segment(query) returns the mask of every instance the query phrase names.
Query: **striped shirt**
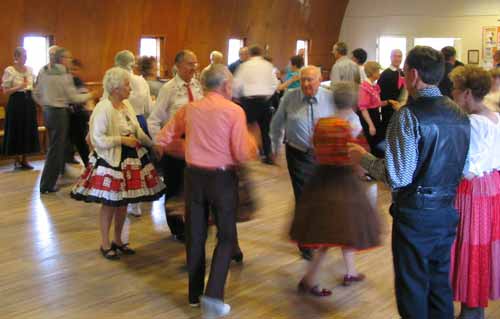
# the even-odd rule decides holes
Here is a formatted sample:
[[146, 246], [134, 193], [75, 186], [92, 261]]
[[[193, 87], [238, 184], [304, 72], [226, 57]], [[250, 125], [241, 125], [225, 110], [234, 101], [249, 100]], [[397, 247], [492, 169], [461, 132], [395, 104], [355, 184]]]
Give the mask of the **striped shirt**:
[[[416, 169], [418, 161], [418, 146], [420, 138], [418, 118], [407, 108], [403, 107], [393, 115], [388, 126], [386, 138], [387, 144], [384, 159], [379, 159], [371, 154], [366, 154], [361, 160], [361, 166], [374, 178], [387, 184], [394, 190], [404, 187], [412, 183], [414, 173]], [[437, 86], [431, 86], [423, 89], [417, 93], [417, 97], [432, 97], [443, 96]]]

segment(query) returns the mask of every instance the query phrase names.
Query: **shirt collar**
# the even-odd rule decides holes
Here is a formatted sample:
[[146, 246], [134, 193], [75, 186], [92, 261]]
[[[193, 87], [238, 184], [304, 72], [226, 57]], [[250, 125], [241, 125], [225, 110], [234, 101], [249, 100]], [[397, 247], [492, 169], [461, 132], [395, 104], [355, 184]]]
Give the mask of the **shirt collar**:
[[187, 84], [192, 85], [193, 79], [191, 79], [189, 83], [184, 81], [177, 73], [175, 76], [175, 81], [181, 86], [183, 86]]
[[418, 97], [437, 97], [442, 96], [442, 94], [438, 87], [436, 86], [429, 86], [418, 91], [417, 94]]
[[390, 70], [394, 71], [398, 71], [400, 69], [398, 68], [397, 68], [391, 64], [389, 67]]
[[318, 88], [318, 90], [315, 96], [309, 97], [304, 95], [301, 89], [300, 88], [300, 93], [301, 101], [308, 103], [317, 104], [319, 97], [319, 93], [321, 88]]

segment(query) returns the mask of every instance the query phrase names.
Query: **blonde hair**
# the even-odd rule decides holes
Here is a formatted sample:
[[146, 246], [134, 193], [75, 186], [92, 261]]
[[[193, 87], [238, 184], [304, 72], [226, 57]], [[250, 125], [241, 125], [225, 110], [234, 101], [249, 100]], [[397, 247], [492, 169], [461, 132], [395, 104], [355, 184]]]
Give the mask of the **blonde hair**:
[[473, 97], [478, 100], [482, 100], [484, 96], [488, 94], [491, 88], [492, 79], [490, 73], [483, 68], [478, 66], [467, 65], [465, 66], [460, 66], [453, 69], [449, 75], [450, 80], [453, 82], [453, 88], [460, 90], [465, 90], [470, 89]]
[[367, 77], [369, 78], [375, 74], [375, 73], [381, 69], [381, 68], [380, 64], [374, 61], [369, 61], [364, 64], [364, 70]]

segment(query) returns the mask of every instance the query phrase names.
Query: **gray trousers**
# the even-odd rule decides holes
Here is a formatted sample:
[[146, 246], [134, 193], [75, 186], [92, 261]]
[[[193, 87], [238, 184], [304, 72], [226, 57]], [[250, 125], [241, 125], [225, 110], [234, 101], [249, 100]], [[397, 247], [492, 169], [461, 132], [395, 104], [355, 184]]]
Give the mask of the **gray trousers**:
[[53, 189], [55, 186], [59, 175], [64, 172], [65, 158], [65, 153], [68, 135], [69, 123], [69, 115], [67, 109], [48, 106], [43, 107], [44, 122], [48, 132], [49, 141], [48, 150], [45, 163], [40, 182], [40, 191], [45, 191]]

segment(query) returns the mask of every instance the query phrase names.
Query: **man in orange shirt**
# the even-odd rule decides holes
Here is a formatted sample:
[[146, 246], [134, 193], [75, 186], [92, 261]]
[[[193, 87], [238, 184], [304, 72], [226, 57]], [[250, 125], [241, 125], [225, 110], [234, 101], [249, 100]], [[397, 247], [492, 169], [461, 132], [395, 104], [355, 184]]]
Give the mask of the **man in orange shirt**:
[[[156, 138], [163, 151], [172, 154], [182, 153], [184, 148], [187, 166], [185, 170], [186, 232], [186, 244], [189, 275], [189, 301], [192, 306], [197, 306], [204, 291], [205, 261], [205, 243], [207, 235], [208, 204], [213, 208], [218, 240], [212, 260], [211, 270], [203, 298], [201, 300], [203, 314], [212, 318], [230, 313], [230, 306], [223, 302], [225, 283], [237, 235], [236, 224], [236, 215], [238, 204], [238, 180], [235, 170], [237, 165], [256, 157], [257, 151], [255, 141], [248, 131], [245, 114], [242, 108], [230, 101], [232, 94], [232, 75], [224, 65], [214, 64], [204, 70], [202, 74], [202, 83], [205, 94], [203, 99], [188, 104], [181, 108], [160, 132]], [[185, 134], [184, 146], [180, 139]]]

